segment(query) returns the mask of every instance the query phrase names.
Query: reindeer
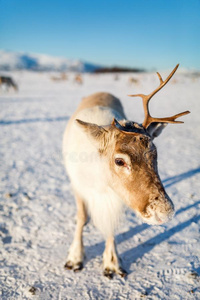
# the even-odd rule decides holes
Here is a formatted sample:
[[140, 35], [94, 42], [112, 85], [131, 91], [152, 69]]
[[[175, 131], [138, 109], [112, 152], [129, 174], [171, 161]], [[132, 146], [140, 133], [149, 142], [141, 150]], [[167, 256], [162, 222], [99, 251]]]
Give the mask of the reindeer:
[[82, 237], [83, 228], [87, 220], [88, 213], [91, 217], [94, 224], [101, 232], [106, 240], [105, 249], [103, 255], [103, 274], [111, 279], [115, 273], [123, 277], [127, 275], [120, 262], [115, 245], [114, 233], [122, 213], [122, 209], [125, 204], [133, 210], [148, 224], [159, 225], [171, 220], [174, 214], [174, 205], [165, 190], [159, 176], [157, 166], [157, 151], [153, 141], [161, 132], [168, 123], [184, 123], [175, 119], [190, 112], [188, 110], [170, 117], [162, 118], [155, 118], [150, 115], [149, 108], [149, 101], [156, 93], [164, 87], [174, 74], [178, 67], [178, 64], [165, 81], [157, 72], [161, 85], [148, 95], [141, 94], [129, 96], [142, 98], [145, 116], [143, 123], [139, 124], [126, 119], [121, 102], [111, 94], [105, 93], [97, 93], [83, 99], [77, 110], [71, 118], [64, 133], [63, 146], [64, 162], [73, 187], [77, 206], [77, 221], [74, 239], [70, 248], [65, 268], [77, 271], [83, 269], [84, 249]]
[[83, 79], [81, 75], [82, 74], [77, 74], [74, 78], [74, 82], [80, 84], [80, 85], [83, 84]]
[[129, 77], [128, 80], [129, 85], [134, 85], [132, 84], [138, 85], [139, 84], [139, 80], [133, 77]]
[[11, 77], [1, 76], [0, 77], [0, 86], [3, 85], [5, 85], [7, 89], [7, 90], [11, 87], [16, 91], [18, 90], [18, 86], [17, 85], [13, 80]]
[[66, 81], [68, 78], [66, 74], [67, 73], [61, 73], [61, 74], [57, 76], [53, 76], [49, 77], [52, 79], [50, 80], [57, 81]]

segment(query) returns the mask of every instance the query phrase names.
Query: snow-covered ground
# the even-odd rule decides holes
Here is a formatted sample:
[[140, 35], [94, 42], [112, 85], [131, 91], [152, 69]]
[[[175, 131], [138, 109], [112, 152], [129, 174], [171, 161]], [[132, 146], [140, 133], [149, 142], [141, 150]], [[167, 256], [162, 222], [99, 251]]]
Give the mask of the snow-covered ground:
[[[84, 268], [80, 273], [64, 270], [68, 249], [74, 234], [76, 209], [72, 192], [63, 164], [61, 150], [62, 136], [68, 120], [83, 96], [99, 91], [111, 92], [122, 100], [129, 119], [140, 122], [143, 120], [142, 101], [138, 98], [130, 98], [126, 95], [141, 92], [148, 93], [160, 83], [154, 73], [132, 75], [139, 81], [132, 84], [128, 83], [129, 74], [119, 75], [118, 81], [113, 74], [101, 75], [83, 74], [83, 85], [75, 83], [73, 74], [68, 74], [68, 81], [51, 81], [49, 73], [36, 73], [16, 71], [5, 75], [12, 75], [19, 86], [19, 92], [7, 91], [2, 87], [0, 91], [0, 216], [0, 300], [15, 299], [130, 299], [200, 299], [200, 159], [200, 95], [199, 91], [200, 77], [184, 72], [178, 72], [167, 86], [152, 99], [151, 110], [153, 116], [169, 116], [189, 109], [192, 113], [182, 118], [186, 123], [182, 125], [169, 125], [156, 141], [159, 157], [159, 172], [166, 188], [176, 207], [176, 214], [172, 221], [162, 226], [149, 226], [145, 224], [128, 209], [116, 235], [119, 253], [123, 261], [123, 265], [129, 274], [126, 280], [116, 276], [111, 280], [102, 276], [102, 254], [104, 247], [103, 238], [90, 222], [84, 229], [84, 240], [86, 256]], [[169, 72], [163, 72], [164, 79]]]

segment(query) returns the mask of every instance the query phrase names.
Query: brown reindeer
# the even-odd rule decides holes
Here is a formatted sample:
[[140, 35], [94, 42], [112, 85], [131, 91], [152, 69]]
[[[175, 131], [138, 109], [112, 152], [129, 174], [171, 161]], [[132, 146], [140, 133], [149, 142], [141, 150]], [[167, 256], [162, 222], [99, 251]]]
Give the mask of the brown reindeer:
[[112, 278], [114, 273], [125, 276], [126, 272], [121, 265], [114, 242], [114, 232], [119, 222], [123, 205], [126, 205], [132, 209], [148, 224], [160, 225], [170, 220], [174, 213], [174, 206], [166, 192], [158, 174], [157, 163], [157, 151], [153, 141], [168, 123], [183, 123], [175, 120], [179, 117], [188, 114], [188, 111], [164, 118], [155, 118], [150, 115], [149, 108], [149, 101], [171, 78], [177, 69], [178, 64], [165, 81], [158, 72], [160, 86], [148, 95], [140, 94], [130, 96], [142, 98], [145, 116], [142, 124], [127, 120], [120, 101], [109, 93], [97, 93], [82, 100], [77, 110], [71, 118], [64, 134], [63, 147], [64, 161], [73, 187], [77, 205], [77, 222], [75, 234], [69, 253], [65, 267], [77, 271], [83, 268], [84, 250], [82, 236], [83, 227], [86, 222], [88, 213], [91, 217], [94, 224], [101, 232], [106, 240], [105, 250], [103, 256], [103, 267], [105, 276]]
[[82, 83], [83, 85], [83, 79], [81, 75], [82, 74], [77, 74], [74, 79], [74, 83], [75, 82], [81, 85]]
[[60, 75], [56, 76], [51, 76], [51, 80], [56, 81], [66, 81], [68, 78], [66, 74], [67, 73], [61, 73]]
[[135, 85], [133, 84], [138, 85], [139, 84], [139, 80], [133, 77], [129, 77], [128, 80], [129, 85]]
[[0, 86], [1, 86], [5, 85], [7, 89], [7, 90], [11, 88], [12, 88], [17, 91], [18, 90], [18, 86], [17, 85], [13, 80], [11, 77], [1, 76], [0, 77]]

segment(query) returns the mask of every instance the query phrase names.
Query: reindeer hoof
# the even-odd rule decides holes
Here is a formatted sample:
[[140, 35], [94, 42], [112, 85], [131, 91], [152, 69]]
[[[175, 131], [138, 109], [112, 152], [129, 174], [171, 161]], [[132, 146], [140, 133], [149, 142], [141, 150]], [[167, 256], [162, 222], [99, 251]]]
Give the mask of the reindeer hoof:
[[118, 273], [122, 278], [123, 278], [127, 277], [128, 273], [122, 268], [120, 266]]
[[122, 268], [121, 267], [117, 270], [115, 270], [115, 271], [109, 268], [105, 268], [103, 274], [104, 276], [110, 279], [112, 279], [115, 273], [119, 275], [123, 278], [124, 278], [128, 275], [126, 271]]
[[69, 270], [73, 269], [73, 263], [70, 261], [66, 262], [66, 264], [64, 266], [64, 268]]
[[83, 264], [84, 263], [80, 262], [76, 264], [75, 264], [74, 268], [74, 272], [77, 272], [82, 270], [83, 268]]
[[106, 268], [104, 271], [103, 275], [109, 279], [112, 279], [114, 274], [114, 271], [110, 270], [112, 269]]
[[74, 263], [70, 261], [67, 261], [65, 265], [64, 264], [64, 268], [70, 270], [74, 270], [74, 272], [77, 272], [83, 269], [83, 264], [82, 262]]

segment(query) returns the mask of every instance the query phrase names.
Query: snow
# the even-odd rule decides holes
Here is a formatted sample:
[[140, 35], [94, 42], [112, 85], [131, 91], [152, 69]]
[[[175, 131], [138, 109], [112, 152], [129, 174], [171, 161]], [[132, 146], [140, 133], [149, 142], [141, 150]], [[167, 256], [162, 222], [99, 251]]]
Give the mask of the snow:
[[43, 71], [73, 71], [80, 72], [87, 71], [89, 72], [97, 68], [97, 66], [79, 60], [67, 59], [66, 58], [50, 56], [45, 54], [38, 54], [32, 53], [16, 52], [0, 50], [0, 70], [14, 70], [19, 69]]
[[[0, 88], [0, 157], [1, 161], [0, 182], [0, 296], [1, 300], [14, 299], [173, 299], [200, 299], [200, 200], [199, 196], [200, 184], [200, 163], [199, 159], [200, 135], [199, 110], [200, 106], [199, 91], [200, 78], [196, 75], [184, 72], [178, 72], [167, 86], [152, 99], [150, 108], [153, 116], [166, 116], [175, 114], [189, 109], [192, 113], [182, 118], [186, 123], [182, 125], [169, 125], [157, 140], [159, 172], [168, 193], [176, 206], [176, 214], [172, 221], [162, 226], [147, 226], [128, 208], [116, 234], [117, 247], [125, 268], [129, 274], [126, 280], [116, 276], [111, 281], [102, 276], [102, 255], [105, 241], [90, 222], [84, 229], [84, 239], [86, 258], [83, 269], [80, 273], [64, 270], [68, 250], [74, 234], [76, 208], [71, 187], [64, 168], [61, 151], [62, 137], [67, 121], [76, 108], [82, 97], [98, 91], [110, 92], [121, 99], [129, 119], [141, 122], [143, 118], [142, 105], [140, 98], [130, 98], [126, 95], [141, 92], [148, 93], [158, 85], [158, 79], [154, 73], [132, 74], [139, 82], [131, 85], [128, 81], [130, 75], [126, 74], [119, 75], [119, 80], [114, 80], [115, 76], [111, 74], [101, 75], [83, 74], [83, 85], [75, 83], [73, 74], [69, 73], [67, 81], [52, 82], [49, 73], [36, 73], [26, 71], [4, 72], [4, 74], [12, 77], [19, 84], [19, 92]], [[163, 72], [164, 79], [168, 73]]]

